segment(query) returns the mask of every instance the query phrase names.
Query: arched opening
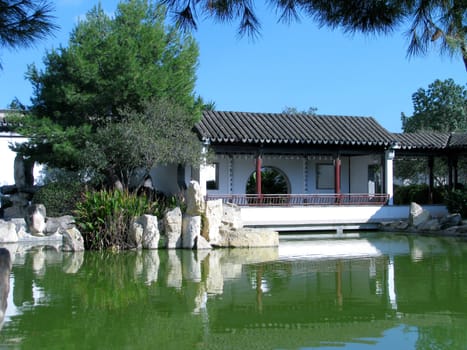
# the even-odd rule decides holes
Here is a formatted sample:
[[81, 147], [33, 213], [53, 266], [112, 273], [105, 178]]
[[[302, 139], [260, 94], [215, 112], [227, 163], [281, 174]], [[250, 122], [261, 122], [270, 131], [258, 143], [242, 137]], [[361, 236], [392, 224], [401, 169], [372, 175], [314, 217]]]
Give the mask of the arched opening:
[[[280, 170], [274, 167], [261, 167], [261, 194], [290, 194], [290, 188], [289, 181], [286, 175]], [[250, 176], [247, 181], [246, 188], [246, 194], [256, 194], [256, 172], [253, 172]]]

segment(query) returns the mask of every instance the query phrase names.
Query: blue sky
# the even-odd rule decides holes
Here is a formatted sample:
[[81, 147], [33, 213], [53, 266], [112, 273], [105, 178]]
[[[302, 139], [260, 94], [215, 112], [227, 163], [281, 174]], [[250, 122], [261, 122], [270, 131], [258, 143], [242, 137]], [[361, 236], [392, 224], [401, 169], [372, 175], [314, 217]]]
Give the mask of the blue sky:
[[[413, 111], [411, 97], [418, 88], [425, 88], [436, 79], [454, 79], [458, 84], [465, 85], [467, 74], [460, 57], [439, 56], [438, 52], [432, 52], [426, 56], [407, 59], [406, 54], [407, 41], [403, 34], [404, 28], [388, 36], [369, 36], [345, 34], [340, 30], [321, 28], [309, 18], [303, 18], [301, 22], [288, 25], [278, 23], [273, 9], [258, 8], [262, 23], [261, 37], [253, 41], [247, 38], [238, 38], [236, 33], [238, 23], [220, 24], [208, 20], [200, 21], [198, 31], [193, 33], [200, 47], [200, 53], [196, 92], [206, 100], [215, 102], [217, 110], [256, 112], [280, 112], [287, 106], [305, 110], [316, 106], [319, 114], [373, 116], [389, 131], [399, 132], [401, 127], [400, 116], [402, 111], [411, 116]], [[33, 87], [23, 78], [28, 64], [35, 63], [40, 67], [46, 50], [67, 43], [70, 32], [80, 18], [99, 1], [79, 0], [56, 0], [55, 14], [60, 28], [54, 36], [39, 43], [35, 48], [1, 52], [3, 69], [0, 73], [0, 108], [5, 108], [14, 97], [26, 104], [30, 103]], [[114, 11], [118, 1], [102, 0], [103, 8], [110, 13]]]

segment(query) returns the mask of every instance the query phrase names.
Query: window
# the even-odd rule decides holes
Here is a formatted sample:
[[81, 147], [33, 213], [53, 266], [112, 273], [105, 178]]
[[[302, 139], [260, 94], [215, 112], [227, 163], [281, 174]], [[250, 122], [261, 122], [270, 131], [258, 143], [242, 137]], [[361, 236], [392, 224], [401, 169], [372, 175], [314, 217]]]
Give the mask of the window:
[[218, 163], [214, 163], [206, 166], [206, 189], [209, 190], [218, 190], [219, 188], [219, 165]]
[[317, 185], [317, 189], [334, 189], [334, 178], [335, 174], [334, 173], [334, 165], [332, 164], [317, 164], [317, 169], [316, 167], [317, 175], [316, 173]]

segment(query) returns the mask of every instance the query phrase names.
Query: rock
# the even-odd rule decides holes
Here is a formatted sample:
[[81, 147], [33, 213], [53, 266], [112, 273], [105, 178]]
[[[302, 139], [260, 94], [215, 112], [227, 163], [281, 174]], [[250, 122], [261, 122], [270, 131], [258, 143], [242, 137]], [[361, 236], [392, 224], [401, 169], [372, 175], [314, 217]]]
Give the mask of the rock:
[[49, 235], [57, 233], [61, 233], [66, 230], [75, 227], [75, 221], [73, 216], [69, 215], [64, 215], [66, 216], [56, 217], [51, 217], [47, 218], [46, 222], [45, 235]]
[[410, 205], [409, 224], [416, 227], [429, 220], [430, 220], [431, 216], [429, 212], [428, 211], [423, 209], [421, 206], [414, 202], [413, 201]]
[[182, 248], [182, 214], [180, 209], [178, 207], [168, 212], [164, 216], [164, 227], [166, 238], [167, 243], [166, 247], [170, 249], [178, 248]]
[[68, 229], [63, 232], [63, 245], [62, 250], [68, 252], [75, 252], [84, 251], [84, 240], [80, 232], [77, 228], [70, 228], [72, 229]]
[[200, 235], [196, 238], [195, 242], [195, 246], [194, 248], [198, 250], [207, 250], [212, 249], [212, 248], [211, 244], [202, 236]]
[[46, 214], [46, 207], [42, 204], [33, 204], [27, 207], [27, 215], [25, 216], [25, 220], [29, 231], [32, 235], [37, 236], [43, 236], [45, 232], [46, 226], [45, 222]]
[[203, 229], [202, 236], [208, 241], [213, 244], [217, 243], [221, 240], [219, 231], [222, 221], [223, 211], [223, 207], [222, 198], [217, 200], [207, 201], [205, 211], [205, 219], [203, 223]]
[[230, 203], [224, 203], [223, 205], [223, 209], [222, 224], [226, 226], [231, 229], [239, 229], [243, 227], [243, 225], [241, 217], [241, 208], [237, 205]]
[[188, 249], [193, 249], [195, 246], [195, 242], [198, 236], [200, 236], [201, 230], [201, 216], [197, 215], [194, 216], [190, 215], [183, 215], [182, 232], [182, 244], [183, 248]]
[[135, 220], [131, 225], [129, 235], [131, 243], [138, 249], [142, 248], [142, 243], [144, 228], [143, 230], [143, 225]]
[[143, 229], [142, 238], [142, 247], [145, 249], [157, 249], [159, 244], [160, 235], [158, 225], [158, 220], [156, 216], [150, 215], [143, 215], [138, 218], [138, 222], [142, 225]]
[[441, 218], [440, 222], [441, 226], [443, 229], [448, 228], [453, 226], [457, 226], [462, 224], [462, 218], [460, 214], [456, 213], [457, 214], [450, 214]]
[[239, 230], [221, 230], [221, 235], [223, 235], [228, 247], [246, 248], [259, 247], [277, 247], [279, 244], [279, 234], [275, 231], [265, 229], [243, 228]]
[[13, 243], [18, 241], [18, 237], [15, 223], [14, 223], [10, 221], [6, 221], [0, 220], [0, 242], [3, 243]]
[[22, 156], [18, 154], [15, 158], [14, 163], [14, 178], [16, 187], [19, 189], [26, 187], [31, 187], [34, 183], [33, 170], [34, 166], [34, 162], [29, 160], [25, 160]]
[[417, 226], [417, 230], [422, 231], [439, 231], [441, 228], [441, 226], [438, 220], [439, 219], [433, 219], [426, 221]]
[[201, 191], [200, 184], [196, 181], [190, 181], [187, 191], [186, 196], [186, 203], [187, 205], [186, 214], [192, 216], [196, 216], [202, 214], [204, 210], [204, 197]]

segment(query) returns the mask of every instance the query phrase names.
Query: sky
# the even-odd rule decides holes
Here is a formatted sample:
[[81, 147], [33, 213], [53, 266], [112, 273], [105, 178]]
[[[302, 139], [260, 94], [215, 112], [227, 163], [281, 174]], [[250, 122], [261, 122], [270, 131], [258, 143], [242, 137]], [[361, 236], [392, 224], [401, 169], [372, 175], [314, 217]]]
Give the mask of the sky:
[[[452, 78], [457, 84], [465, 86], [467, 74], [460, 56], [441, 56], [435, 50], [425, 56], [406, 58], [407, 39], [404, 35], [405, 27], [389, 35], [383, 36], [349, 35], [338, 29], [334, 30], [320, 27], [310, 19], [305, 17], [298, 23], [286, 24], [278, 23], [275, 11], [258, 3], [257, 9], [262, 25], [261, 36], [255, 40], [237, 36], [237, 22], [226, 24], [216, 23], [208, 19], [199, 22], [198, 30], [193, 33], [200, 50], [196, 89], [195, 93], [205, 100], [214, 102], [217, 110], [248, 112], [280, 113], [287, 107], [293, 107], [303, 111], [315, 106], [318, 114], [337, 115], [372, 116], [384, 127], [391, 132], [401, 132], [401, 111], [410, 116], [413, 112], [412, 95], [420, 88], [426, 89], [434, 80]], [[60, 29], [55, 32], [55, 36], [41, 41], [33, 48], [0, 52], [3, 69], [0, 73], [0, 109], [5, 108], [16, 97], [24, 104], [29, 105], [33, 87], [25, 78], [28, 64], [35, 63], [39, 68], [47, 50], [67, 45], [70, 32], [77, 23], [98, 1], [91, 0], [56, 0], [54, 14]], [[117, 0], [101, 0], [105, 12], [112, 13], [116, 9]]]

